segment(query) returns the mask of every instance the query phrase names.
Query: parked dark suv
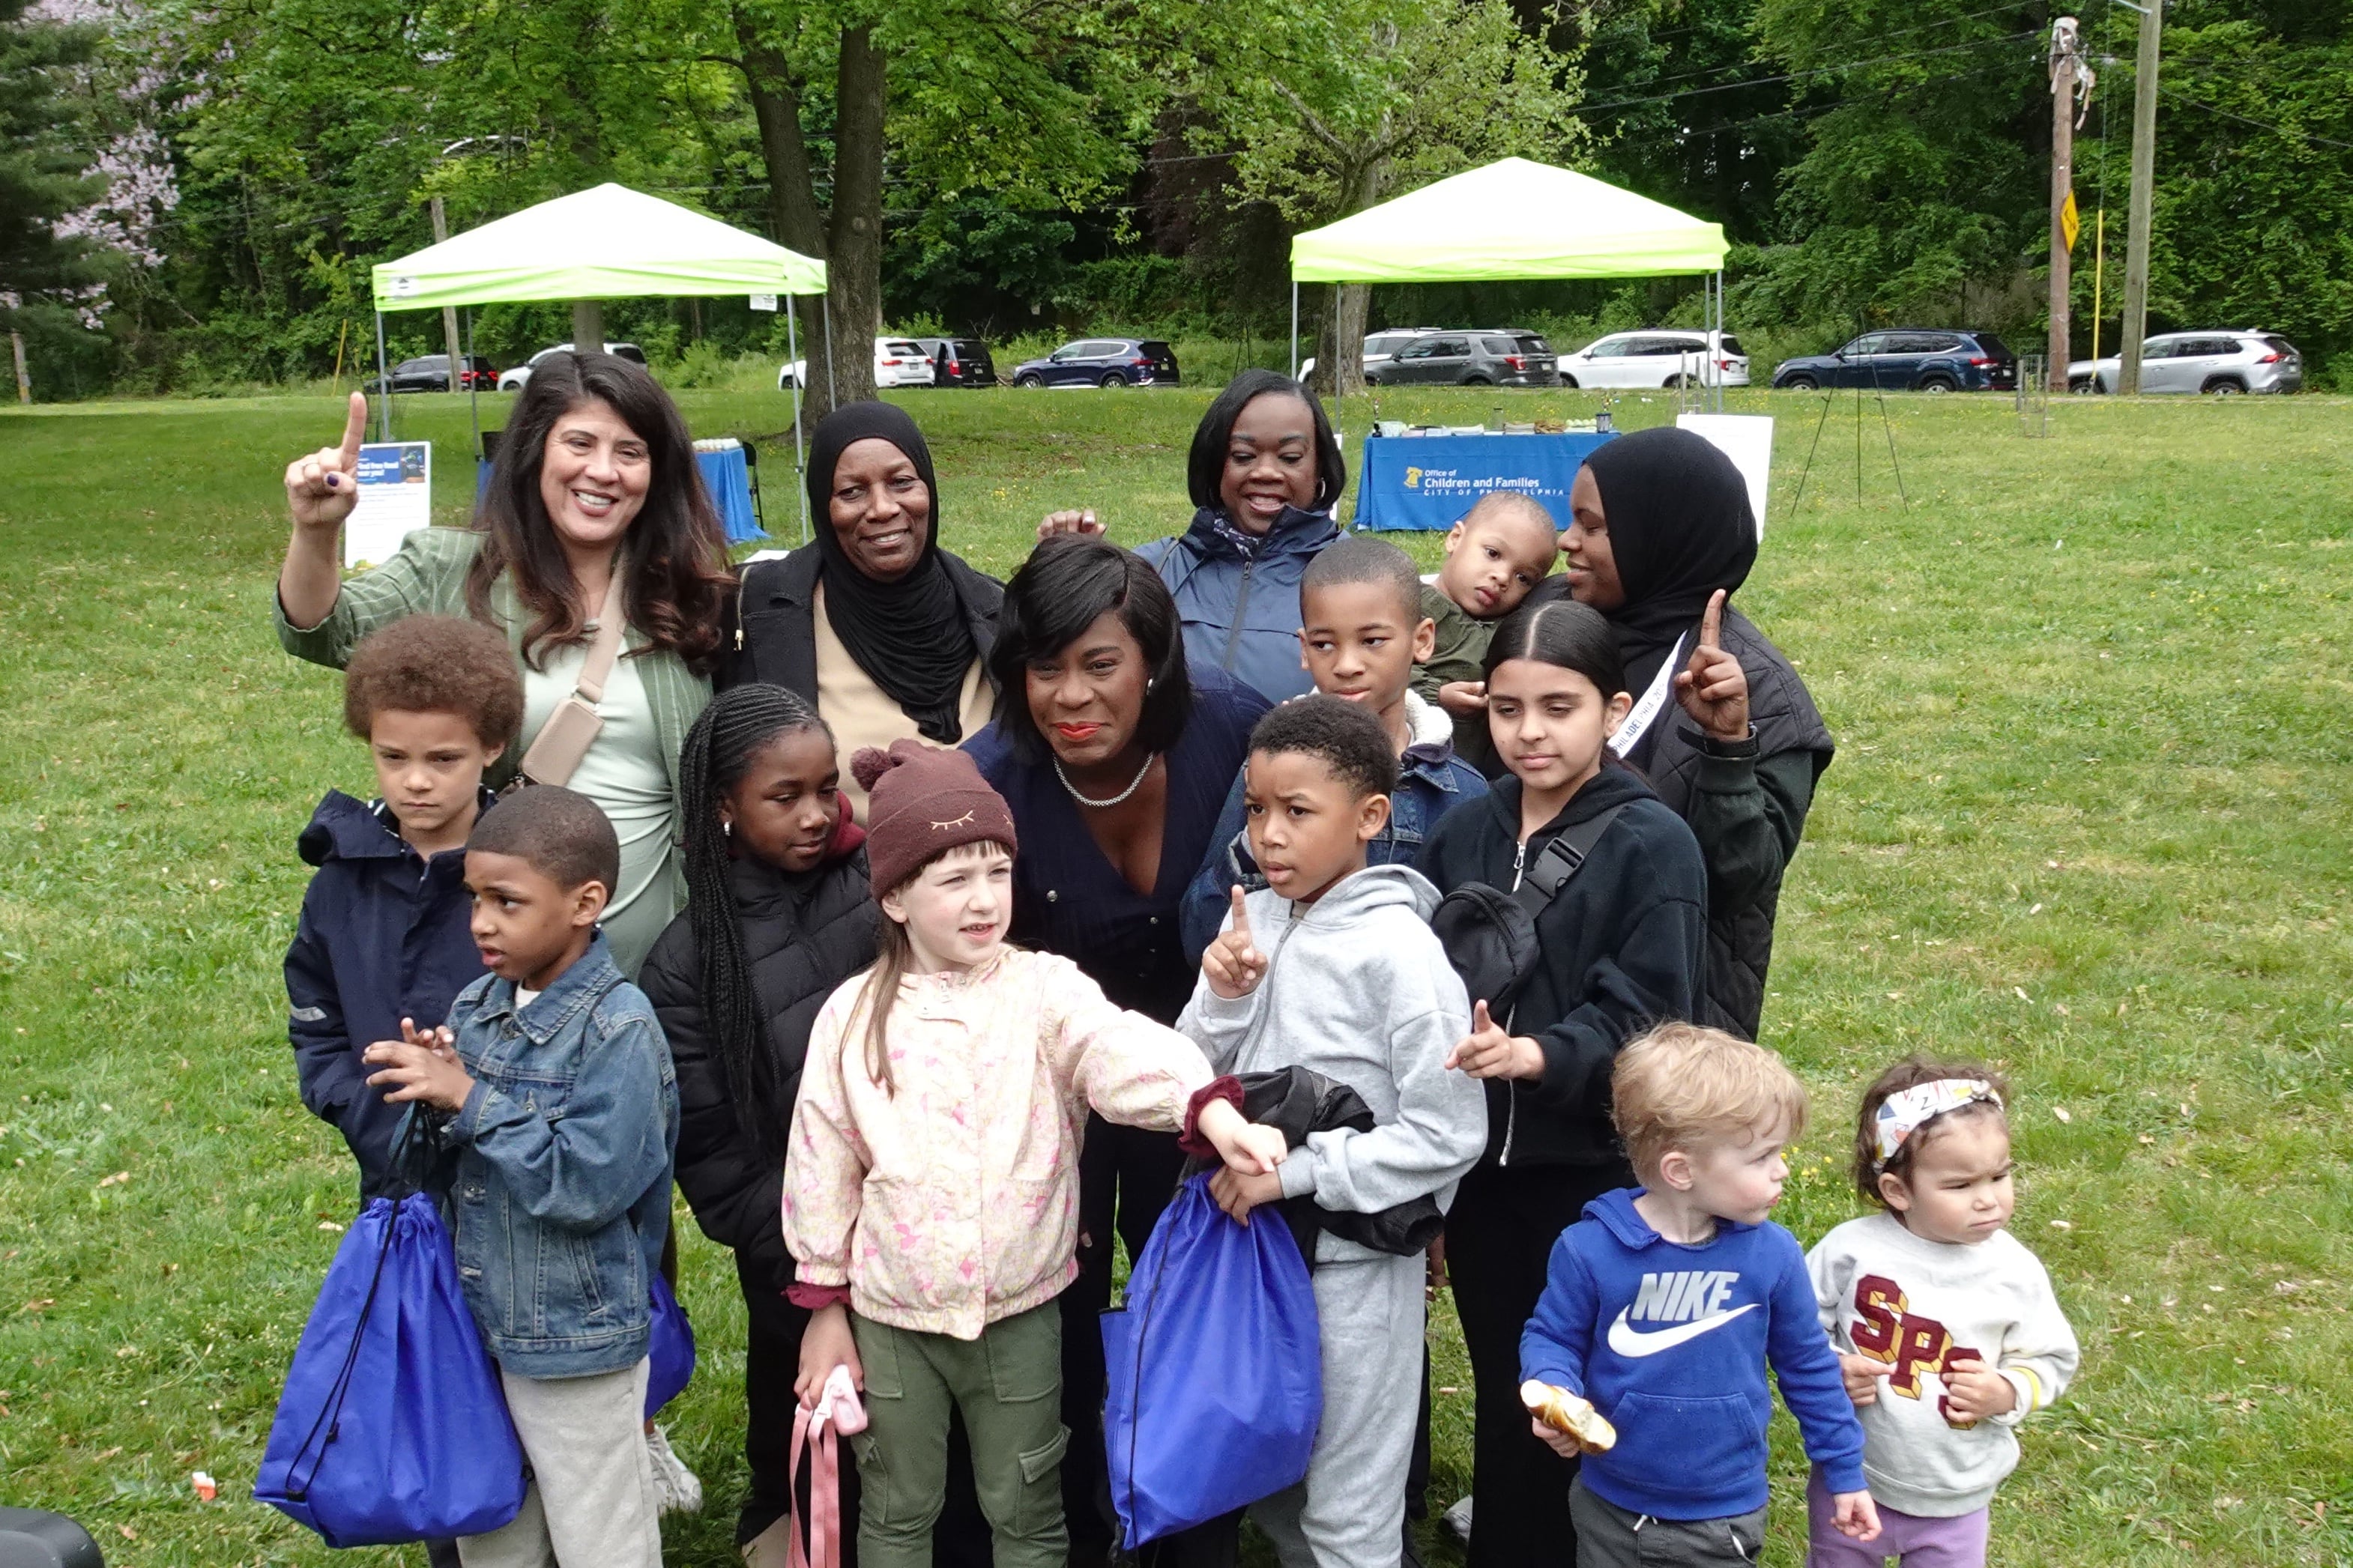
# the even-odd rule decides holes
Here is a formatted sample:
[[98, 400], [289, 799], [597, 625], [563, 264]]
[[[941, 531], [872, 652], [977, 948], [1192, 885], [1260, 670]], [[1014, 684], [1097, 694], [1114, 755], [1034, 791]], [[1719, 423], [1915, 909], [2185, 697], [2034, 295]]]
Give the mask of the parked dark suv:
[[1559, 384], [1556, 356], [1542, 336], [1522, 329], [1461, 331], [1447, 330], [1430, 333], [1397, 347], [1390, 359], [1366, 378], [1378, 385], [1438, 384], [1521, 386], [1552, 386]]
[[1777, 366], [1772, 384], [1777, 389], [1804, 390], [1855, 386], [1940, 393], [1966, 390], [2013, 390], [2017, 384], [2017, 357], [1991, 332], [1955, 330], [1893, 329], [1864, 333], [1831, 354], [1791, 358]]
[[1092, 385], [1113, 388], [1142, 384], [1177, 385], [1178, 366], [1171, 346], [1166, 341], [1117, 338], [1093, 338], [1071, 342], [1044, 358], [1027, 361], [1017, 366], [1011, 378], [1017, 387]]
[[977, 339], [924, 338], [913, 339], [933, 360], [934, 386], [992, 386], [997, 384], [997, 374], [987, 345]]
[[[389, 392], [399, 394], [450, 391], [449, 356], [445, 353], [424, 356], [398, 363], [388, 374]], [[459, 390], [494, 390], [499, 374], [490, 360], [481, 355], [466, 356]], [[370, 382], [370, 390], [381, 395], [387, 388], [383, 381]]]

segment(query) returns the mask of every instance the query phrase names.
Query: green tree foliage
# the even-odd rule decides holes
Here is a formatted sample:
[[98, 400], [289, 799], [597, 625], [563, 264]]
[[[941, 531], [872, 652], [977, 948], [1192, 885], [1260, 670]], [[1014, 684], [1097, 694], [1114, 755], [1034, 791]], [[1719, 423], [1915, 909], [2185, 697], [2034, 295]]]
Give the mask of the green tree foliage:
[[[1535, 31], [1522, 26], [1508, 0], [1286, 0], [1281, 5], [1234, 8], [1202, 47], [1191, 89], [1205, 116], [1196, 144], [1231, 153], [1233, 182], [1243, 197], [1270, 201], [1299, 228], [1332, 221], [1437, 178], [1513, 153], [1559, 163], [1574, 161], [1587, 144], [1586, 129], [1573, 117], [1582, 83], [1575, 56], [1554, 42], [1556, 16], [1546, 15]], [[1361, 363], [1353, 348], [1364, 332], [1370, 290], [1361, 285], [1338, 285], [1319, 337], [1317, 380], [1324, 390], [1352, 391], [1361, 385]]]
[[1806, 124], [1808, 149], [1784, 174], [1772, 244], [1736, 300], [1745, 317], [1839, 323], [1915, 314], [1971, 313], [1970, 293], [2000, 289], [2044, 243], [2051, 109], [2043, 64], [2048, 8], [2037, 2], [1987, 9], [1972, 0], [1757, 0], [1758, 55], [1787, 77]]
[[[2353, 13], [2337, 5], [2255, 5], [2189, 0], [2168, 16], [2163, 35], [2158, 154], [2149, 306], [2152, 331], [2208, 326], [2262, 327], [2286, 334], [2312, 360], [2339, 360], [2353, 350]], [[2121, 123], [2131, 89], [2129, 68], [2116, 72], [2118, 92], [2109, 106]], [[2113, 200], [2108, 234], [2113, 247], [2120, 234]], [[2120, 310], [2112, 286], [2105, 300], [2112, 322]]]
[[29, 299], [77, 292], [98, 279], [90, 243], [57, 233], [58, 222], [94, 199], [104, 185], [87, 173], [96, 157], [90, 126], [69, 89], [70, 70], [91, 58], [100, 42], [98, 29], [26, 16], [31, 0], [0, 0], [0, 314], [13, 317]]

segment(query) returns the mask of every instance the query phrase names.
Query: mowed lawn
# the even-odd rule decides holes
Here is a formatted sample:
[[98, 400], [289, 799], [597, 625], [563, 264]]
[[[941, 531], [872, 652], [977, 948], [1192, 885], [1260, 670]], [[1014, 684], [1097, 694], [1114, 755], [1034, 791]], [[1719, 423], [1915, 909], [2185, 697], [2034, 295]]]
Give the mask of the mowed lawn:
[[[2324, 1564], [2353, 1562], [2353, 1352], [2348, 1070], [2353, 1060], [2353, 940], [2346, 930], [2353, 726], [2353, 403], [2330, 399], [2059, 403], [2046, 439], [2025, 438], [2006, 399], [1891, 397], [1887, 414], [1910, 504], [1899, 502], [1876, 408], [1857, 433], [1852, 395], [1832, 412], [1800, 511], [1788, 511], [1820, 403], [1754, 393], [1735, 406], [1782, 416], [1770, 530], [1742, 605], [1798, 662], [1840, 741], [1785, 895], [1766, 1032], [1812, 1085], [1816, 1112], [1781, 1218], [1808, 1241], [1857, 1209], [1843, 1175], [1858, 1080], [1906, 1050], [1990, 1058], [2012, 1078], [2021, 1177], [2017, 1232], [2051, 1267], [2086, 1355], [2065, 1402], [2025, 1428], [2025, 1460], [1997, 1502], [1995, 1561], [2007, 1564]], [[279, 966], [305, 879], [292, 840], [326, 787], [368, 793], [364, 751], [340, 731], [337, 678], [279, 652], [267, 596], [286, 531], [280, 470], [341, 427], [331, 400], [290, 398], [0, 413], [0, 1500], [69, 1510], [125, 1565], [422, 1562], [419, 1551], [334, 1554], [248, 1495], [288, 1357], [354, 1199], [346, 1155], [293, 1092]], [[906, 394], [937, 453], [948, 543], [993, 573], [1014, 567], [1042, 510], [1091, 503], [1127, 542], [1183, 525], [1185, 451], [1207, 391], [1158, 395]], [[702, 1373], [670, 1418], [674, 1442], [707, 1481], [708, 1511], [668, 1529], [672, 1563], [729, 1564], [740, 1441], [741, 1319], [732, 1268], [686, 1223], [685, 1296], [703, 1336]], [[1467, 1489], [1468, 1378], [1441, 1311], [1437, 1505]], [[441, 521], [463, 521], [466, 409], [457, 399], [406, 399], [402, 431], [436, 439]], [[696, 433], [772, 436], [787, 423], [776, 395], [686, 395]], [[1801, 1560], [1803, 1461], [1786, 1421], [1776, 1433], [1773, 1564]], [[1383, 416], [1480, 420], [1496, 395], [1386, 395]], [[788, 443], [768, 440], [770, 523], [797, 529]], [[1588, 396], [1509, 395], [1511, 413], [1589, 411]], [[1626, 399], [1621, 426], [1671, 418], [1672, 402]], [[188, 1478], [218, 1477], [218, 1500], [199, 1502]], [[1371, 410], [1343, 411], [1352, 452]]]

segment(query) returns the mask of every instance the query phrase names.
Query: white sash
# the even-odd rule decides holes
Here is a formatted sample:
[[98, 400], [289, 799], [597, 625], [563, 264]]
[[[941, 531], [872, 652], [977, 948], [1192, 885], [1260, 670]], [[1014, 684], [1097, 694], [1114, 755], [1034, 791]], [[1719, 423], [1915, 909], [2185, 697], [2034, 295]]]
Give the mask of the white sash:
[[1682, 668], [1683, 651], [1689, 634], [1681, 636], [1645, 692], [1633, 707], [1624, 723], [1607, 743], [1614, 753], [1623, 758], [1639, 743], [1665, 704], [1674, 679]]

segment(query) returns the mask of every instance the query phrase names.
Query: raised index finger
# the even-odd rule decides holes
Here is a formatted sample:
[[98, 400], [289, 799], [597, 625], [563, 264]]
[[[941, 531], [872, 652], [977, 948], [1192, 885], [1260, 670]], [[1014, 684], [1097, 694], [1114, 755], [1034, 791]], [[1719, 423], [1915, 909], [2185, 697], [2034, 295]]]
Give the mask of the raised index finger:
[[1238, 884], [1230, 887], [1231, 929], [1248, 941], [1250, 935], [1246, 908], [1244, 889]]
[[1700, 632], [1699, 647], [1720, 650], [1720, 631], [1722, 612], [1726, 597], [1725, 590], [1718, 589], [1712, 595], [1704, 616]]
[[341, 445], [339, 467], [347, 471], [353, 469], [364, 437], [367, 419], [367, 405], [364, 393], [355, 390], [350, 395], [346, 426]]

